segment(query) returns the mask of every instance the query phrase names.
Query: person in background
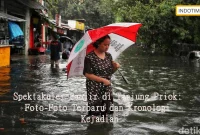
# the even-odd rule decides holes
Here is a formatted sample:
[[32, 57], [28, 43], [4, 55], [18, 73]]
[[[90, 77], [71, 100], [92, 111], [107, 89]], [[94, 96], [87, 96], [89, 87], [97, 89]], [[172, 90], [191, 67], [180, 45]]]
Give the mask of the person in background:
[[[86, 78], [86, 82], [87, 96], [88, 106], [96, 108], [96, 110], [94, 111], [90, 111], [88, 112], [88, 116], [96, 116], [100, 115], [105, 117], [107, 114], [111, 114], [114, 112], [113, 111], [108, 109], [112, 106], [113, 102], [113, 97], [111, 83], [111, 76], [120, 66], [120, 65], [112, 60], [112, 58], [111, 54], [107, 52], [108, 49], [111, 41], [109, 36], [108, 35], [98, 39], [94, 44], [93, 42], [94, 50], [85, 56], [84, 67], [83, 74], [84, 74]], [[105, 109], [100, 110], [98, 109], [99, 105], [101, 107], [105, 106]], [[108, 97], [103, 99], [103, 94], [105, 98], [106, 97]]]
[[51, 38], [52, 40], [50, 44], [50, 48], [51, 54], [50, 52], [51, 60], [51, 68], [52, 66], [53, 68], [55, 63], [55, 68], [56, 66], [58, 69], [59, 66], [60, 52], [62, 52], [61, 44], [58, 40], [58, 36], [54, 31], [51, 35]]
[[67, 40], [64, 42], [63, 49], [66, 49], [66, 51], [71, 51], [73, 45], [71, 41]]
[[62, 59], [68, 59], [70, 54], [70, 51], [66, 49], [64, 49], [62, 53]]

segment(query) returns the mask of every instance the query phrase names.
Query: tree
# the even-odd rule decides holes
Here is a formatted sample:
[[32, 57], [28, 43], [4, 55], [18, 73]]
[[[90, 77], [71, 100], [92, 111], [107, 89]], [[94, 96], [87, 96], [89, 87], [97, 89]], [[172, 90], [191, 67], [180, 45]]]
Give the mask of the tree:
[[190, 2], [193, 4], [198, 4], [199, 0], [198, 1], [186, 0], [148, 0], [150, 1], [144, 0], [137, 0], [133, 2], [133, 1], [129, 0], [119, 1], [113, 0], [115, 7], [114, 5], [113, 11], [115, 12], [116, 20], [121, 21], [123, 21], [138, 22], [143, 24], [139, 33], [141, 41], [145, 43], [149, 48], [153, 45], [155, 45], [158, 49], [166, 52], [170, 52], [174, 44], [182, 42], [191, 43], [199, 43], [200, 39], [198, 35], [200, 34], [198, 30], [199, 26], [199, 19], [196, 18], [198, 17], [177, 17], [175, 14], [175, 6], [178, 4], [187, 4], [185, 3]]
[[[149, 47], [154, 46], [158, 49], [165, 52], [170, 52], [174, 46], [174, 44], [181, 43], [191, 43], [200, 44], [200, 32], [199, 30], [200, 26], [200, 22], [199, 17], [179, 17], [175, 15], [175, 8], [177, 4], [200, 4], [200, 0], [92, 0], [94, 1], [88, 0], [59, 0], [57, 4], [57, 9], [62, 16], [62, 20], [85, 19], [88, 26], [95, 28], [106, 25], [116, 22], [139, 22], [143, 25], [139, 31], [138, 38], [141, 42], [145, 43]], [[52, 9], [53, 13], [56, 11], [56, 9]]]
[[48, 9], [48, 14], [51, 19], [55, 18], [55, 14], [58, 13], [58, 5], [59, 1], [57, 0], [45, 0], [47, 4], [45, 5]]
[[[92, 0], [94, 1], [88, 0], [67, 0], [69, 1], [63, 0], [59, 0], [57, 4], [57, 11], [61, 14], [62, 18], [63, 21], [66, 22], [68, 20], [85, 19], [86, 21], [86, 25], [95, 28], [115, 22], [114, 21], [114, 17], [111, 9], [106, 5], [105, 6], [104, 0]], [[55, 14], [56, 8], [55, 9], [51, 9], [51, 14]]]

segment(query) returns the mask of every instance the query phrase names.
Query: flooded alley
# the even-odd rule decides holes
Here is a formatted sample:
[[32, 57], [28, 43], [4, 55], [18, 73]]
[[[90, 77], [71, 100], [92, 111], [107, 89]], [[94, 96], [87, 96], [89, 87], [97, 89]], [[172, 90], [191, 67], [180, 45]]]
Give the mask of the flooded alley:
[[199, 61], [193, 61], [183, 60], [177, 57], [151, 55], [138, 53], [136, 49], [132, 47], [122, 53], [117, 60], [121, 65], [120, 70], [130, 84], [126, 84], [118, 71], [112, 77], [112, 82], [114, 98], [114, 106], [115, 113], [113, 117], [117, 118], [116, 121], [109, 123], [98, 123], [90, 124], [80, 120], [82, 116], [87, 114], [87, 108], [85, 77], [75, 77], [67, 79], [66, 68], [67, 60], [60, 60], [60, 68], [51, 68], [49, 55], [19, 56], [21, 55], [12, 56], [11, 66], [6, 68], [0, 68], [0, 135], [55, 135], [115, 135], [172, 135], [181, 134], [183, 128], [199, 127], [200, 123], [200, 82], [200, 66]]

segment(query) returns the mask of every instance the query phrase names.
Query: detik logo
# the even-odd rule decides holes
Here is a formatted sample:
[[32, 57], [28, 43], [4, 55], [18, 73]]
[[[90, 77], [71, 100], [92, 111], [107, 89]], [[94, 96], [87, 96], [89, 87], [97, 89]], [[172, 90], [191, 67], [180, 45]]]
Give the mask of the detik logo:
[[85, 41], [83, 40], [82, 39], [76, 47], [74, 51], [76, 54], [79, 50], [80, 52], [80, 50], [83, 46]]

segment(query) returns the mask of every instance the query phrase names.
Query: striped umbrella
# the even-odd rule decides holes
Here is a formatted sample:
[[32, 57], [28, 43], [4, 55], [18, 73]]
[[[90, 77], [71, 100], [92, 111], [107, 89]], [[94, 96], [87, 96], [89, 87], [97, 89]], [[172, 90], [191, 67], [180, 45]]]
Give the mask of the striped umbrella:
[[91, 30], [87, 31], [83, 36], [74, 46], [71, 52], [68, 60], [67, 67], [68, 78], [70, 77], [77, 76], [81, 76], [83, 75], [84, 61], [86, 54], [87, 54], [93, 50], [94, 48], [92, 44], [93, 43], [100, 38], [106, 35], [110, 35], [111, 41], [108, 51], [112, 56], [114, 61], [125, 49], [126, 49], [130, 46], [134, 44], [135, 44], [136, 40], [137, 33], [142, 24], [138, 23], [115, 23], [106, 26]]

